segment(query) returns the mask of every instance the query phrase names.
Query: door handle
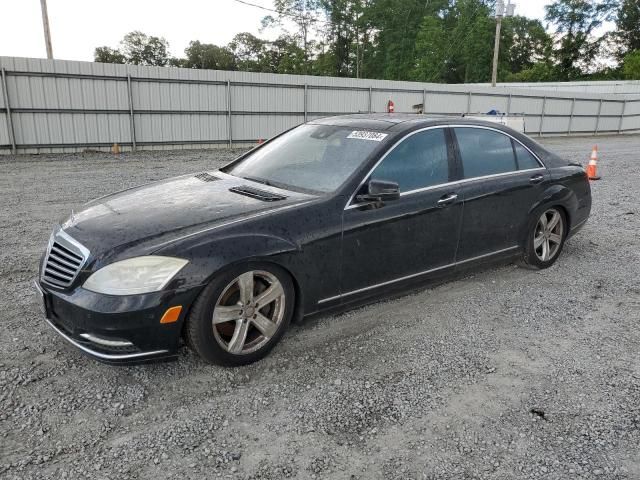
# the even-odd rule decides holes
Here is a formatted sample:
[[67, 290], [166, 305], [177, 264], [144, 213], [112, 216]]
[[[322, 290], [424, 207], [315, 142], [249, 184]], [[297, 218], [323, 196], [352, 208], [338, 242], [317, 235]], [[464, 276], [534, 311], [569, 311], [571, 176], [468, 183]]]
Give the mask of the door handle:
[[450, 193], [440, 198], [437, 202], [437, 206], [440, 207], [444, 207], [449, 205], [456, 201], [458, 197], [458, 195], [454, 193]]
[[533, 184], [537, 184], [543, 181], [544, 180], [544, 176], [541, 174], [537, 174], [533, 176], [532, 176], [529, 181]]

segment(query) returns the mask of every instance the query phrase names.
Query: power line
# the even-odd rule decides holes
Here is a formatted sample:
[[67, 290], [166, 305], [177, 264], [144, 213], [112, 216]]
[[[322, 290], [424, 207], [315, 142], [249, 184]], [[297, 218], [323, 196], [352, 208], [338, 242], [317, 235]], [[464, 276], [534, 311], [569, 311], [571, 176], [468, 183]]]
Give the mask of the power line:
[[326, 21], [302, 15], [298, 15], [290, 13], [281, 12], [277, 10], [257, 4], [244, 0], [232, 0], [238, 3], [260, 9], [266, 11], [275, 13], [279, 15], [287, 17], [292, 18], [299, 21], [300, 20], [311, 23], [322, 23], [328, 25], [333, 25], [333, 23], [329, 21]]

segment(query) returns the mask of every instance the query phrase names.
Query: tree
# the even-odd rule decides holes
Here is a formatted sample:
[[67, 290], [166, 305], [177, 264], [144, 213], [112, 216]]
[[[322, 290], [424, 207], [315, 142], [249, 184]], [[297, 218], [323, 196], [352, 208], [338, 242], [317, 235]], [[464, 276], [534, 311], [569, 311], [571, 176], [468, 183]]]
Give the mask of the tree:
[[181, 66], [188, 68], [205, 69], [232, 70], [236, 70], [236, 61], [233, 52], [227, 47], [222, 47], [212, 44], [204, 44], [198, 41], [191, 41], [185, 51], [186, 58], [181, 61]]
[[121, 45], [121, 50], [126, 59], [127, 63], [138, 65], [159, 66], [166, 66], [169, 62], [169, 56], [168, 52], [169, 46], [168, 42], [162, 37], [149, 36], [139, 31], [134, 31], [124, 36]]
[[510, 82], [549, 82], [557, 80], [556, 76], [556, 72], [553, 66], [550, 62], [539, 62], [526, 69], [509, 74], [506, 79]]
[[[321, 5], [320, 0], [274, 0], [274, 9], [277, 13], [277, 17], [269, 16], [264, 17], [262, 21], [263, 28], [277, 25], [283, 27], [284, 35], [290, 39], [294, 39], [298, 41], [304, 53], [304, 63], [305, 73], [310, 73], [310, 64], [311, 52], [314, 42], [310, 40], [310, 37], [317, 27], [320, 22], [319, 16], [321, 12]], [[298, 30], [293, 33], [288, 32], [284, 26], [286, 20], [294, 23]]]
[[408, 79], [416, 64], [416, 58], [419, 54], [416, 43], [417, 38], [425, 16], [442, 16], [449, 6], [450, 0], [377, 0], [370, 3], [362, 17], [367, 21], [374, 38], [372, 42], [374, 47], [363, 61], [363, 70], [367, 77], [403, 80]]
[[[490, 80], [495, 32], [495, 21], [491, 15], [491, 9], [483, 0], [459, 0], [452, 3], [438, 14], [425, 16], [418, 32], [416, 41], [415, 64], [412, 77], [416, 80], [434, 81], [451, 83], [482, 82]], [[504, 61], [505, 50], [503, 48], [501, 57], [503, 65], [502, 69], [508, 69]]]
[[416, 64], [412, 72], [412, 79], [429, 82], [442, 82], [448, 75], [448, 66], [452, 61], [446, 54], [446, 37], [447, 37], [443, 20], [439, 18], [430, 16], [425, 16], [417, 36], [416, 43]]
[[546, 32], [542, 23], [538, 20], [531, 19], [521, 16], [510, 17], [505, 18], [503, 24], [502, 47], [501, 51], [505, 52], [506, 62], [508, 63], [509, 73], [515, 73], [530, 69], [541, 62], [547, 62], [551, 58], [553, 45], [553, 41], [550, 35]]
[[557, 0], [546, 7], [546, 20], [556, 26], [557, 45], [554, 53], [561, 79], [568, 80], [578, 78], [588, 71], [590, 65], [599, 52], [602, 38], [593, 36], [596, 29], [602, 25], [603, 21], [610, 19], [612, 10], [617, 0]]
[[640, 50], [640, 0], [621, 0], [616, 16], [616, 31], [614, 35], [618, 48], [618, 58], [622, 59], [629, 52]]
[[267, 55], [266, 48], [267, 42], [247, 32], [236, 34], [228, 46], [229, 50], [233, 53], [237, 67], [240, 71], [251, 71], [258, 72], [263, 70], [267, 62]]
[[640, 49], [631, 52], [627, 54], [624, 58], [623, 65], [623, 69], [624, 77], [629, 80], [640, 80]]
[[125, 64], [126, 60], [125, 56], [117, 49], [113, 49], [104, 45], [103, 47], [97, 47], [94, 52], [94, 61], [97, 62], [104, 63]]
[[262, 70], [275, 73], [290, 74], [304, 74], [308, 73], [308, 65], [304, 50], [299, 46], [294, 38], [286, 35], [282, 35], [274, 41], [269, 43], [266, 53], [266, 62], [267, 70]]

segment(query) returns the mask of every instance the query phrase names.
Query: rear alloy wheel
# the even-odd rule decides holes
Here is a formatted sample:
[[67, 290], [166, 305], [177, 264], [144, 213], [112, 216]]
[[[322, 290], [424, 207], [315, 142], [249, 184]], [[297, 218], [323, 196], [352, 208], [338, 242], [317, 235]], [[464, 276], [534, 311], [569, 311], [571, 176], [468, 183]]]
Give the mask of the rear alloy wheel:
[[189, 343], [201, 357], [210, 362], [226, 365], [238, 365], [247, 364], [264, 357], [283, 335], [292, 315], [294, 290], [290, 277], [282, 270], [274, 266], [259, 268], [236, 269], [211, 283], [196, 301], [189, 317], [185, 332]]
[[564, 223], [561, 215], [559, 211], [554, 209], [550, 209], [543, 213], [537, 223], [533, 241], [535, 254], [541, 262], [548, 262], [556, 257], [560, 250], [564, 239]]
[[535, 268], [546, 268], [554, 264], [563, 248], [566, 235], [566, 223], [564, 213], [560, 210], [556, 208], [549, 208], [540, 215], [530, 231], [526, 251], [525, 249], [524, 263]]

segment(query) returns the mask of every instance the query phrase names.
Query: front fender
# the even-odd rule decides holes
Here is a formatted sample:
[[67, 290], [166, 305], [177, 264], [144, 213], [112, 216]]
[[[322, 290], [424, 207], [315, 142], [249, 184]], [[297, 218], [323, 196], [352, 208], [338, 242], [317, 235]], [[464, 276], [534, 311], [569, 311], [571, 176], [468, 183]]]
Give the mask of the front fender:
[[301, 251], [301, 247], [291, 240], [270, 234], [236, 234], [212, 238], [202, 238], [185, 244], [181, 243], [165, 247], [156, 253], [160, 255], [175, 256], [188, 259], [189, 263], [179, 274], [176, 280], [181, 286], [192, 287], [207, 284], [216, 273], [231, 265], [250, 260], [266, 260], [270, 257], [287, 253], [293, 253]]

